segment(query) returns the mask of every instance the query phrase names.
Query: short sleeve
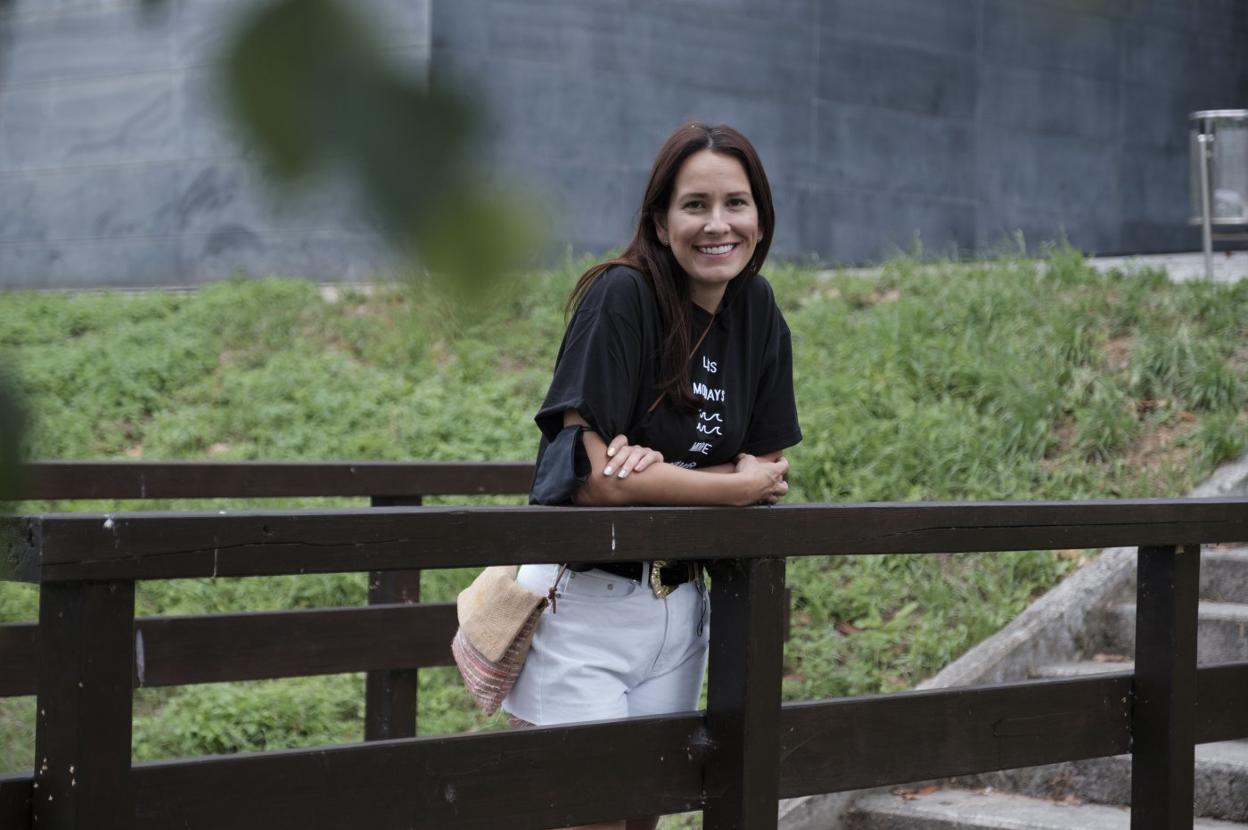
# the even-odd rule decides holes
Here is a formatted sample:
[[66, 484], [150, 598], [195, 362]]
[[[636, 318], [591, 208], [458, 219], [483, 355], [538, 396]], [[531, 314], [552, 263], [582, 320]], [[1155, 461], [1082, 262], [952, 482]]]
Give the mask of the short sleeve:
[[773, 305], [773, 316], [768, 329], [755, 401], [742, 451], [752, 455], [765, 454], [793, 446], [801, 441], [802, 435], [798, 421], [793, 381], [791, 335], [780, 309]]
[[594, 431], [608, 441], [629, 428], [642, 386], [642, 328], [639, 299], [630, 280], [618, 277], [615, 271], [602, 276], [582, 301], [567, 329], [556, 363], [551, 384], [535, 420], [545, 438], [552, 441], [563, 428], [563, 413], [571, 408], [577, 410]]
[[588, 464], [578, 428], [563, 428], [564, 411], [575, 409], [606, 442], [629, 429], [642, 387], [643, 349], [640, 298], [633, 280], [615, 271], [602, 275], [583, 298], [565, 333], [547, 395], [534, 419], [542, 433], [530, 502], [538, 504], [568, 504], [587, 474]]

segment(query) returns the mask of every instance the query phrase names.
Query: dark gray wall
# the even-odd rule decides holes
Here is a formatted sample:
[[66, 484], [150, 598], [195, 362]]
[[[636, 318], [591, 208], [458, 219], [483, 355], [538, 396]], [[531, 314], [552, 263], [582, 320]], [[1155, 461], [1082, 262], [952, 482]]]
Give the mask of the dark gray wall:
[[[232, 272], [296, 274], [335, 280], [366, 276], [385, 263], [384, 252], [341, 188], [328, 185], [284, 208], [249, 163], [247, 149], [222, 118], [212, 64], [227, 35], [256, 0], [166, 0], [163, 12], [144, 16], [137, 0], [0, 0], [0, 286], [174, 285], [230, 276]], [[354, 0], [376, 12], [391, 52], [423, 77], [429, 56], [428, 0]]]
[[[735, 123], [757, 142], [773, 179], [781, 222], [774, 251], [838, 261], [872, 260], [919, 237], [928, 250], [984, 251], [1018, 228], [1033, 242], [1064, 231], [1082, 248], [1107, 253], [1195, 248], [1198, 237], [1186, 225], [1186, 113], [1197, 108], [1248, 106], [1248, 1], [1228, 0], [354, 0], [378, 13], [391, 51], [419, 74], [430, 68], [430, 4], [434, 82], [471, 77], [491, 111], [491, 145], [481, 158], [501, 179], [531, 183], [549, 208], [554, 240], [597, 252], [625, 242], [651, 157], [670, 129], [688, 116]], [[186, 284], [242, 272], [296, 274], [331, 280], [366, 278], [387, 264], [383, 249], [340, 186], [316, 188], [294, 208], [281, 208], [220, 115], [210, 63], [231, 28], [258, 0], [166, 0], [165, 14], [145, 19], [138, 0], [0, 0], [0, 286]]]
[[692, 117], [735, 124], [756, 142], [771, 176], [780, 222], [773, 251], [840, 261], [872, 260], [920, 239], [928, 251], [987, 252], [1018, 230], [1032, 243], [1064, 235], [1084, 250], [1106, 253], [1164, 251], [1198, 247], [1198, 235], [1187, 226], [1187, 113], [1200, 108], [1248, 107], [1248, 3], [1239, 0], [574, 0], [458, 0], [433, 4], [433, 83], [473, 81], [493, 110], [491, 158], [505, 177], [530, 181], [547, 194], [556, 238], [598, 251], [626, 241], [652, 154], [677, 122]]

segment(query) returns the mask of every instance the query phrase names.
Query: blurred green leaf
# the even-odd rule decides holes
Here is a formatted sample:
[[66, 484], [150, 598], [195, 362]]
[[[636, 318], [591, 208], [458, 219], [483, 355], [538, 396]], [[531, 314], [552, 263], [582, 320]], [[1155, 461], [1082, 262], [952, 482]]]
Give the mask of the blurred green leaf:
[[537, 218], [532, 210], [522, 210], [517, 199], [481, 188], [462, 190], [423, 225], [416, 241], [416, 254], [426, 269], [430, 286], [457, 301], [473, 303], [485, 298], [498, 275], [512, 273], [525, 266], [532, 266], [537, 250]]
[[397, 250], [413, 257], [434, 274], [436, 284], [451, 288], [460, 300], [482, 293], [494, 278], [519, 265], [534, 248], [536, 224], [512, 202], [482, 185], [470, 151], [477, 119], [466, 95], [430, 88], [393, 63], [381, 40], [349, 5], [333, 0], [277, 0], [262, 7], [246, 21], [224, 59], [225, 84], [235, 116], [252, 138], [268, 168], [282, 183], [305, 181], [323, 166], [333, 165], [348, 171], [366, 204], [380, 219], [382, 229]]

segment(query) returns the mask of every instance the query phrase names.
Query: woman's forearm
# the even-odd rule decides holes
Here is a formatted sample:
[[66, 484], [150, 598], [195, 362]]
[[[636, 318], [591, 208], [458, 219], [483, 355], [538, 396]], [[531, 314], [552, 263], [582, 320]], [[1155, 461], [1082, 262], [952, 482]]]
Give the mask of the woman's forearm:
[[[667, 505], [694, 506], [745, 506], [760, 503], [773, 503], [788, 491], [784, 478], [788, 466], [780, 450], [757, 458], [749, 456], [735, 464], [722, 464], [696, 470], [660, 462], [640, 465], [630, 474], [635, 455], [620, 469], [620, 454], [609, 458], [607, 441], [592, 430], [576, 410], [566, 410], [564, 414], [564, 426], [578, 425], [585, 428], [580, 432], [591, 468], [590, 474], [574, 495], [575, 504], [594, 506]], [[622, 478], [613, 472], [617, 469], [625, 473]], [[609, 467], [613, 474], [606, 475]]]
[[724, 469], [692, 470], [665, 463], [653, 464], [640, 473], [634, 473], [622, 479], [615, 475], [604, 475], [603, 471], [607, 464], [606, 442], [591, 430], [581, 432], [591, 467], [591, 474], [577, 492], [577, 504], [605, 506], [649, 505], [723, 506], [752, 504], [759, 499], [755, 493], [756, 485], [745, 476], [735, 473], [731, 465], [718, 465]]

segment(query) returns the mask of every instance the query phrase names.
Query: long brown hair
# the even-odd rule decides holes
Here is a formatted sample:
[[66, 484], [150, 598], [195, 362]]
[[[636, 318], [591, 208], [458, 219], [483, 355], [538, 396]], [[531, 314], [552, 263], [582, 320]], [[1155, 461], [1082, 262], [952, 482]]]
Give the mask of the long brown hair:
[[669, 248], [660, 243], [656, 231], [656, 218], [666, 217], [679, 170], [687, 158], [704, 149], [738, 159], [746, 173], [757, 209], [761, 236], [750, 260], [738, 278], [747, 280], [758, 274], [767, 256], [775, 222], [774, 210], [769, 183], [757, 152], [747, 138], [734, 128], [724, 125], [709, 126], [700, 122], [688, 122], [674, 131], [657, 153], [645, 190], [634, 235], [621, 255], [592, 267], [580, 277], [567, 302], [568, 312], [577, 307], [593, 283], [613, 266], [622, 265], [634, 268], [642, 274], [655, 292], [665, 331], [660, 356], [660, 391], [682, 407], [696, 406], [690, 387], [689, 358], [693, 340], [689, 314], [690, 294], [689, 279]]

